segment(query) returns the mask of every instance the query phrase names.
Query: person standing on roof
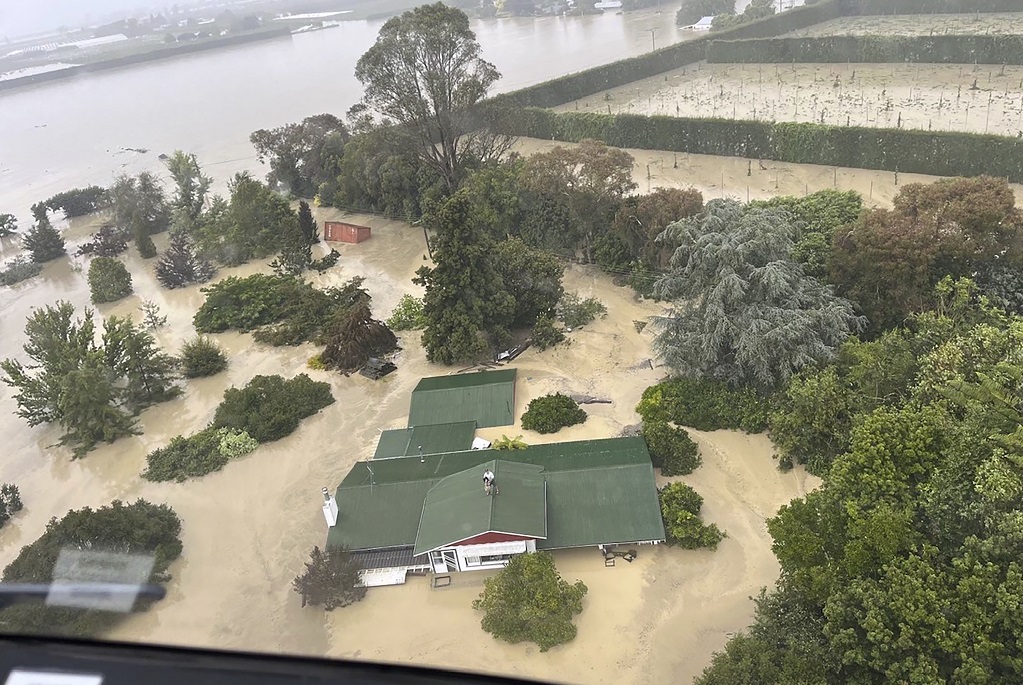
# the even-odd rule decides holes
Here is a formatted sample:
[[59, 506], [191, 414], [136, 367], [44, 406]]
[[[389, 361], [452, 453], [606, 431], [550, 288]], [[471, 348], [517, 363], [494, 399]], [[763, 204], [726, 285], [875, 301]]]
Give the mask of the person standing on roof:
[[483, 474], [483, 481], [485, 493], [489, 495], [491, 492], [495, 476], [493, 472], [488, 467]]

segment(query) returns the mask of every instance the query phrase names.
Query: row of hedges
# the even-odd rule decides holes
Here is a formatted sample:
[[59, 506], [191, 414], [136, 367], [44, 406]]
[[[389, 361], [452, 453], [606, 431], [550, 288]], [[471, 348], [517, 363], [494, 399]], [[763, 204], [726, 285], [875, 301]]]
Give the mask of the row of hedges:
[[938, 36], [833, 36], [806, 38], [774, 38], [734, 41], [712, 41], [707, 48], [707, 61], [714, 63], [789, 63], [793, 62], [820, 63], [896, 63], [907, 62], [969, 64], [1023, 64], [1023, 35], [942, 35]]
[[882, 170], [948, 176], [989, 175], [1023, 183], [1023, 139], [957, 132], [932, 132], [913, 130], [830, 126], [813, 124], [632, 115], [606, 115], [595, 113], [560, 113], [534, 108], [508, 110], [494, 125], [500, 133], [575, 143], [584, 139], [598, 139], [614, 147], [677, 151], [700, 154], [769, 159], [783, 162]]
[[[705, 37], [694, 40], [681, 42], [659, 50], [633, 58], [622, 60], [565, 76], [493, 98], [491, 102], [504, 106], [537, 107], [554, 107], [587, 96], [704, 60], [710, 39]], [[840, 16], [838, 0], [824, 0], [818, 4], [806, 6], [746, 24], [715, 34], [716, 37], [736, 40], [770, 37], [805, 28]]]
[[1021, 11], [1019, 0], [840, 0], [841, 11], [842, 15], [878, 15], [970, 13], [1017, 12]]

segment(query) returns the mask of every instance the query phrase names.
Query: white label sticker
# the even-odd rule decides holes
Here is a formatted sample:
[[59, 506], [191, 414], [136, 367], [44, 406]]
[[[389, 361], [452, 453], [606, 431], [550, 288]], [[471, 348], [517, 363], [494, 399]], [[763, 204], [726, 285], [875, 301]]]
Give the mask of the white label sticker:
[[137, 597], [140, 585], [148, 582], [154, 561], [151, 555], [120, 554], [109, 552], [63, 548], [54, 567], [53, 581], [45, 603], [53, 605], [122, 612], [127, 612], [131, 610]]
[[102, 675], [43, 672], [16, 669], [11, 671], [6, 680], [4, 685], [101, 685], [103, 680]]

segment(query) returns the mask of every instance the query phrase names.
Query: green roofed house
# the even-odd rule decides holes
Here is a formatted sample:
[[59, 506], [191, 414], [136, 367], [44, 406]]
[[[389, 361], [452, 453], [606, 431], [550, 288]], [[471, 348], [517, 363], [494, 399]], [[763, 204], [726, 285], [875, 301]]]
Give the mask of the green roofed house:
[[[329, 529], [327, 546], [349, 545], [363, 566], [363, 583], [369, 586], [403, 583], [408, 572], [446, 573], [503, 567], [511, 556], [532, 551], [582, 547], [603, 548], [616, 545], [657, 544], [665, 539], [651, 460], [642, 438], [616, 438], [529, 446], [516, 452], [465, 449], [440, 453], [409, 453], [407, 443], [401, 455], [356, 463], [336, 491], [336, 523]], [[483, 473], [488, 470], [494, 474], [494, 487], [489, 495], [483, 486]]]
[[502, 370], [424, 378], [420, 380], [411, 397], [408, 427], [416, 427], [431, 424], [443, 424], [474, 421], [478, 428], [512, 425], [515, 421], [515, 368]]

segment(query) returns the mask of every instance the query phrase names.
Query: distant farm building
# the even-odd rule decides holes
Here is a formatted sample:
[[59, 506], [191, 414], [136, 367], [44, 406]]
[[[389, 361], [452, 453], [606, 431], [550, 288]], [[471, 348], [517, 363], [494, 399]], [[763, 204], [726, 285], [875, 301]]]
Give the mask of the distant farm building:
[[[408, 428], [382, 432], [373, 460], [355, 463], [326, 506], [336, 507], [328, 518], [327, 547], [349, 546], [362, 567], [361, 577], [366, 586], [402, 584], [408, 573], [441, 574], [503, 567], [513, 555], [544, 550], [584, 547], [605, 548], [620, 545], [659, 544], [665, 538], [650, 455], [642, 438], [620, 438], [536, 445], [512, 452], [473, 448], [475, 427], [513, 424], [515, 370], [503, 370], [423, 379], [414, 391]], [[493, 473], [494, 488], [484, 489], [483, 473]]]
[[707, 16], [700, 19], [699, 21], [692, 25], [681, 27], [683, 29], [691, 29], [695, 31], [710, 31], [712, 27], [714, 16]]
[[326, 221], [324, 224], [323, 236], [326, 241], [349, 243], [360, 243], [371, 238], [371, 231], [370, 227], [339, 221]]

